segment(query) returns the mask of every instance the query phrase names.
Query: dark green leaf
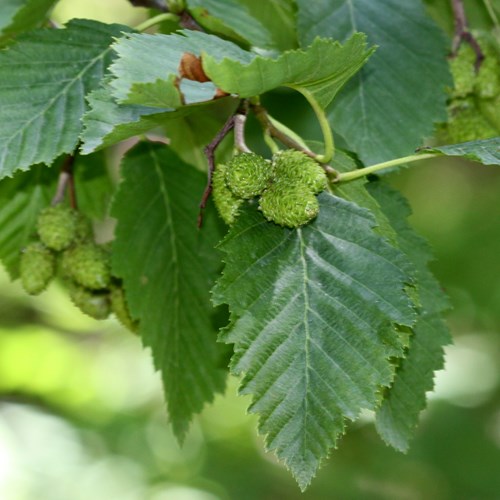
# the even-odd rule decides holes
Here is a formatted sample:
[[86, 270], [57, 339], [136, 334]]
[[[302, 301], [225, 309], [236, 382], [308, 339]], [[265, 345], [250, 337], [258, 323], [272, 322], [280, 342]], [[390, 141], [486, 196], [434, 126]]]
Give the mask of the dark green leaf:
[[225, 342], [236, 344], [231, 367], [234, 374], [244, 374], [241, 393], [254, 395], [250, 411], [260, 413], [259, 431], [266, 436], [266, 444], [290, 469], [303, 489], [308, 485], [320, 464], [344, 430], [345, 418], [356, 419], [362, 408], [376, 408], [380, 386], [389, 386], [394, 376], [385, 339], [388, 322], [409, 326], [414, 323], [415, 313], [411, 302], [404, 292], [406, 283], [411, 280], [403, 270], [406, 258], [372, 230], [376, 223], [370, 212], [342, 199], [323, 192], [319, 197], [320, 213], [315, 222], [296, 230], [285, 229], [265, 221], [257, 209], [246, 209], [221, 245], [226, 255], [224, 273], [214, 290], [214, 302], [229, 304], [232, 322], [222, 337]]
[[303, 46], [308, 45], [317, 35], [342, 40], [351, 36], [354, 31], [367, 33], [369, 42], [377, 45], [378, 49], [365, 68], [350, 82], [339, 96], [330, 116], [333, 129], [344, 137], [352, 150], [356, 151], [364, 163], [371, 164], [409, 154], [422, 142], [422, 138], [433, 134], [434, 121], [444, 121], [446, 117], [446, 97], [444, 91], [445, 86], [451, 84], [447, 66], [448, 43], [441, 32], [427, 16], [420, 0], [410, 0], [403, 2], [396, 0], [296, 0], [299, 7], [298, 17], [299, 37]]
[[46, 20], [47, 14], [57, 0], [2, 0], [0, 7], [0, 35], [15, 35], [19, 33], [36, 27], [40, 25]]
[[377, 412], [377, 430], [386, 442], [401, 451], [407, 451], [410, 440], [418, 423], [419, 414], [426, 407], [426, 392], [433, 390], [434, 372], [443, 367], [443, 346], [450, 343], [450, 336], [447, 327], [441, 318], [443, 312], [449, 308], [449, 304], [437, 281], [429, 270], [428, 265], [431, 256], [428, 244], [407, 225], [406, 218], [412, 213], [406, 201], [399, 193], [380, 182], [369, 183], [369, 191], [377, 200], [396, 231], [401, 249], [407, 254], [418, 270], [419, 296], [421, 307], [406, 357], [400, 362], [393, 385], [385, 394], [381, 407]]
[[126, 27], [117, 25], [107, 25], [93, 21], [79, 20], [70, 22], [65, 30], [41, 30], [24, 35], [17, 44], [0, 54], [0, 100], [3, 104], [0, 108], [0, 178], [11, 175], [17, 169], [25, 170], [35, 163], [51, 163], [59, 154], [72, 152], [76, 146], [81, 129], [81, 119], [85, 109], [85, 95], [97, 87], [111, 58], [110, 44], [113, 36], [119, 36]]
[[433, 148], [426, 148], [421, 151], [423, 153], [441, 153], [447, 156], [459, 156], [482, 163], [486, 165], [500, 165], [500, 137], [494, 137], [489, 139], [468, 142], [459, 144], [435, 147]]
[[115, 273], [123, 279], [132, 316], [140, 320], [140, 332], [144, 345], [151, 348], [156, 369], [161, 370], [172, 427], [178, 438], [182, 441], [193, 413], [199, 412], [205, 403], [212, 400], [215, 392], [223, 391], [225, 374], [219, 367], [219, 347], [216, 343], [216, 329], [214, 325], [214, 312], [209, 299], [209, 290], [220, 266], [220, 255], [213, 247], [221, 234], [215, 212], [208, 211], [203, 230], [199, 231], [196, 226], [198, 204], [206, 182], [205, 175], [183, 162], [164, 145], [143, 144], [129, 152], [123, 164], [123, 179], [113, 207], [113, 214], [118, 220], [113, 251], [113, 268]]
[[270, 48], [274, 47], [270, 32], [261, 24], [259, 20], [252, 16], [247, 7], [237, 0], [188, 0], [187, 3], [190, 10], [196, 19], [204, 26], [213, 31], [242, 40], [246, 40], [249, 44], [257, 47]]

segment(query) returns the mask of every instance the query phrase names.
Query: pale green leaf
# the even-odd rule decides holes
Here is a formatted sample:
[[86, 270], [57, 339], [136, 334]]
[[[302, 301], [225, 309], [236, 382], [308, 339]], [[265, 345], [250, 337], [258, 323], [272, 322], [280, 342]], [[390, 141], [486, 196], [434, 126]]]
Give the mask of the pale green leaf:
[[118, 25], [106, 25], [95, 21], [79, 20], [70, 22], [66, 29], [56, 30], [52, 29], [42, 30], [23, 35], [15, 45], [0, 54], [0, 146], [0, 178], [11, 175], [17, 169], [25, 170], [35, 163], [50, 163], [61, 154], [72, 152], [76, 146], [81, 129], [81, 119], [85, 109], [85, 94], [98, 87], [104, 72], [111, 59], [110, 45], [112, 38], [128, 28]]
[[433, 134], [434, 122], [446, 120], [446, 103], [445, 86], [451, 84], [446, 57], [449, 51], [449, 42], [426, 14], [420, 0], [410, 0], [403, 2], [396, 0], [297, 0], [299, 36], [302, 45], [307, 45], [317, 36], [344, 40], [357, 31], [367, 33], [369, 43], [379, 46], [367, 65], [343, 90], [330, 114], [331, 123], [335, 131], [344, 137], [350, 149], [356, 151], [364, 163], [371, 164], [409, 154], [422, 142], [422, 138]]
[[247, 7], [237, 0], [187, 0], [187, 4], [190, 11], [197, 21], [210, 30], [241, 40], [246, 41], [252, 46], [265, 48], [273, 48], [273, 43], [271, 33], [261, 24], [259, 20], [252, 16]]
[[83, 117], [83, 130], [81, 136], [81, 153], [86, 154], [104, 148], [131, 137], [142, 134], [158, 126], [168, 119], [167, 114], [173, 110], [147, 107], [138, 105], [121, 105], [117, 103], [111, 93], [110, 88], [106, 87], [93, 91], [87, 98], [90, 108]]
[[224, 388], [225, 372], [219, 366], [219, 347], [216, 343], [216, 328], [214, 324], [214, 311], [210, 303], [209, 290], [215, 279], [220, 263], [220, 254], [213, 248], [220, 234], [216, 213], [207, 211], [203, 230], [199, 231], [196, 226], [198, 204], [206, 182], [205, 175], [183, 162], [164, 145], [142, 144], [128, 153], [123, 164], [123, 178], [111, 212], [118, 220], [113, 248], [113, 271], [123, 279], [132, 316], [140, 320], [140, 334], [144, 345], [151, 348], [155, 366], [161, 372], [170, 419], [175, 433], [181, 442], [186, 432], [191, 417]]
[[206, 51], [203, 58], [203, 66], [207, 74], [217, 86], [226, 92], [244, 97], [255, 96], [281, 86], [286, 86], [311, 95], [322, 107], [326, 108], [338, 92], [346, 83], [365, 63], [372, 51], [367, 49], [364, 35], [356, 34], [342, 45], [330, 39], [315, 39], [307, 49], [287, 51], [275, 59], [259, 56], [255, 57], [251, 62], [242, 62], [225, 57], [222, 61], [218, 56]]
[[180, 83], [178, 90], [175, 79], [179, 76], [179, 64], [184, 53], [190, 53], [199, 56], [204, 50], [219, 58], [227, 57], [243, 62], [249, 62], [255, 55], [241, 49], [236, 45], [215, 36], [200, 32], [188, 30], [169, 35], [132, 34], [116, 42], [113, 46], [119, 57], [111, 66], [111, 71], [115, 78], [111, 83], [113, 94], [120, 103], [169, 108], [179, 106], [182, 102], [191, 103], [213, 100], [216, 88], [212, 82], [201, 83], [184, 79]]
[[19, 33], [36, 27], [42, 24], [46, 19], [48, 13], [57, 0], [2, 0], [0, 7], [0, 40], [2, 37], [1, 35], [15, 35]]
[[388, 444], [401, 451], [408, 450], [410, 440], [418, 423], [420, 412], [426, 407], [426, 392], [433, 390], [434, 372], [442, 368], [444, 360], [443, 346], [450, 343], [451, 339], [446, 325], [440, 317], [450, 306], [440, 286], [428, 268], [428, 264], [431, 257], [430, 250], [426, 242], [411, 229], [405, 219], [412, 213], [406, 201], [399, 193], [380, 182], [369, 183], [369, 191], [378, 201], [397, 233], [400, 246], [416, 266], [418, 271], [419, 293], [421, 308], [411, 339], [407, 355], [400, 363], [392, 387], [385, 392], [383, 403], [377, 412], [376, 426], [379, 433]]
[[441, 153], [447, 156], [459, 156], [488, 165], [500, 165], [500, 137], [494, 137], [489, 139], [474, 141], [453, 145], [441, 146], [430, 148], [425, 148], [420, 151], [423, 153]]
[[18, 172], [14, 177], [0, 181], [0, 258], [12, 279], [18, 278], [19, 272], [19, 262], [20, 252], [32, 238], [36, 237], [36, 221], [39, 211], [50, 203], [56, 189], [58, 173], [57, 169], [36, 164], [29, 172]]
[[255, 208], [248, 208], [240, 217], [220, 247], [226, 253], [224, 274], [213, 291], [215, 303], [229, 303], [232, 323], [221, 337], [225, 342], [236, 344], [231, 366], [234, 374], [244, 374], [240, 393], [253, 395], [250, 411], [260, 414], [259, 431], [266, 436], [266, 444], [292, 472], [303, 490], [308, 485], [320, 464], [343, 432], [346, 418], [356, 420], [362, 408], [376, 408], [379, 387], [391, 385], [393, 373], [385, 338], [388, 322], [409, 326], [414, 323], [415, 313], [411, 302], [404, 292], [406, 283], [412, 279], [403, 271], [405, 256], [372, 231], [376, 222], [369, 211], [324, 192], [319, 196], [320, 214], [314, 222], [295, 231], [267, 222]]

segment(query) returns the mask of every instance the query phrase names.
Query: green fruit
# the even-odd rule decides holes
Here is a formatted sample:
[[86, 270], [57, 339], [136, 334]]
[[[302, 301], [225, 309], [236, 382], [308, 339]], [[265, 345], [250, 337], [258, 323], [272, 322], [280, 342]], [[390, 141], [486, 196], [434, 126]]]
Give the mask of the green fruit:
[[136, 333], [138, 330], [138, 321], [132, 319], [128, 307], [124, 291], [122, 287], [117, 285], [112, 285], [111, 290], [110, 296], [111, 302], [111, 309], [117, 318], [126, 328], [132, 332]]
[[221, 217], [228, 225], [232, 225], [238, 216], [240, 206], [243, 202], [242, 198], [237, 198], [227, 186], [225, 180], [227, 170], [227, 166], [223, 164], [218, 164], [213, 174], [212, 179], [213, 198], [215, 205]]
[[26, 292], [33, 295], [36, 295], [44, 291], [54, 276], [55, 272], [55, 264], [56, 262], [54, 254], [40, 242], [36, 242], [28, 245], [24, 250], [21, 256], [20, 263], [20, 273], [21, 283]]
[[287, 150], [275, 154], [273, 158], [274, 172], [274, 181], [289, 186], [305, 186], [314, 193], [318, 193], [327, 188], [327, 178], [324, 170], [316, 161], [300, 151], [291, 150]]
[[78, 284], [89, 289], [94, 290], [104, 289], [109, 286], [111, 278], [110, 260], [109, 253], [99, 245], [90, 242], [75, 245], [64, 252], [61, 263], [61, 270], [64, 276], [72, 279]]
[[74, 241], [83, 241], [87, 240], [92, 239], [93, 235], [92, 223], [91, 223], [90, 219], [78, 211], [75, 215], [75, 230]]
[[272, 167], [271, 163], [260, 156], [253, 153], [242, 153], [233, 157], [227, 166], [225, 180], [227, 185], [237, 198], [250, 199], [262, 193], [265, 188], [269, 185], [272, 177]]
[[476, 55], [471, 46], [467, 43], [462, 43], [456, 55], [449, 60], [449, 66], [453, 78], [454, 86], [451, 90], [451, 95], [454, 97], [463, 97], [474, 92], [475, 80], [475, 67]]
[[37, 230], [41, 241], [49, 248], [58, 251], [68, 248], [74, 240], [77, 221], [77, 212], [69, 207], [59, 204], [59, 205], [47, 207], [40, 212], [37, 221]]
[[96, 319], [101, 320], [105, 319], [109, 316], [111, 309], [110, 299], [108, 290], [95, 291], [87, 289], [84, 287], [74, 284], [69, 284], [69, 296], [73, 303], [84, 313]]
[[279, 225], [291, 228], [296, 228], [308, 223], [318, 215], [319, 211], [319, 204], [315, 195], [309, 191], [308, 187], [290, 187], [280, 184], [274, 184], [263, 193], [260, 199], [260, 204], [259, 208], [267, 219]]

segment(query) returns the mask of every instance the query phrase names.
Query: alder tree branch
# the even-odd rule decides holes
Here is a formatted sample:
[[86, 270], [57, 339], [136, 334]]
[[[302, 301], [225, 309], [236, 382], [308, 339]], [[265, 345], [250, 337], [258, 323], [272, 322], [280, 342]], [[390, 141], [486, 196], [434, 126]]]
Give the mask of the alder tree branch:
[[237, 149], [243, 152], [251, 152], [251, 151], [246, 144], [245, 139], [245, 124], [246, 126], [247, 115], [242, 113], [238, 113], [234, 115], [234, 127], [235, 141], [235, 145]]
[[74, 181], [73, 170], [76, 156], [72, 154], [67, 157], [62, 165], [55, 194], [52, 200], [51, 204], [56, 205], [64, 201], [64, 200], [67, 191], [69, 195], [71, 208], [77, 208], [76, 194]]
[[207, 182], [199, 207], [200, 209], [198, 217], [198, 228], [202, 228], [204, 210], [212, 192], [212, 177], [215, 170], [215, 152], [217, 148], [230, 131], [235, 127], [235, 117], [237, 113], [230, 116], [211, 142], [204, 148], [204, 152], [207, 158], [208, 163]]
[[472, 48], [476, 54], [476, 58], [474, 66], [477, 73], [485, 57], [478, 42], [469, 30], [463, 2], [463, 0], [451, 0], [455, 22], [455, 32], [452, 47], [452, 56], [455, 57], [462, 42], [468, 43]]

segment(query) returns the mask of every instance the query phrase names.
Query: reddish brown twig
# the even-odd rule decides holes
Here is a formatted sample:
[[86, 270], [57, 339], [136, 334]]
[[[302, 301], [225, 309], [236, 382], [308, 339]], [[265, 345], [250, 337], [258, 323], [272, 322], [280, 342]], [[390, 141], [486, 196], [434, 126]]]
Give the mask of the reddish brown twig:
[[455, 22], [455, 33], [452, 46], [452, 56], [455, 57], [462, 42], [468, 43], [474, 51], [476, 55], [476, 60], [474, 66], [477, 73], [485, 57], [477, 41], [469, 30], [463, 2], [463, 0], [451, 0]]
[[204, 210], [212, 191], [212, 176], [215, 169], [215, 152], [217, 148], [230, 131], [234, 128], [235, 122], [235, 116], [234, 114], [230, 116], [211, 142], [204, 148], [204, 152], [207, 158], [208, 163], [207, 184], [202, 197], [199, 207], [200, 209], [198, 217], [198, 228], [202, 228]]

